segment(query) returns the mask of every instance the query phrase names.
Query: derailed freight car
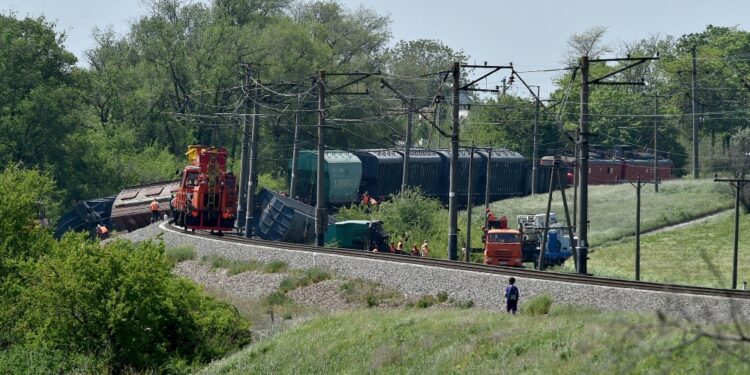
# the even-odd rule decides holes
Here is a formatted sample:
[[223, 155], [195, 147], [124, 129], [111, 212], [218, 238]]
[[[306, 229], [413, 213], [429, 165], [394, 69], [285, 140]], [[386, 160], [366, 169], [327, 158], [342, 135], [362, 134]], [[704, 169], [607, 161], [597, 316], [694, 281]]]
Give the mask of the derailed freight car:
[[166, 181], [149, 184], [130, 187], [123, 189], [116, 198], [112, 206], [111, 214], [111, 218], [115, 225], [115, 229], [131, 231], [147, 226], [150, 222], [150, 212], [149, 205], [155, 199], [159, 204], [159, 209], [162, 213], [167, 212], [173, 195], [178, 191], [179, 185], [179, 180], [173, 181]]

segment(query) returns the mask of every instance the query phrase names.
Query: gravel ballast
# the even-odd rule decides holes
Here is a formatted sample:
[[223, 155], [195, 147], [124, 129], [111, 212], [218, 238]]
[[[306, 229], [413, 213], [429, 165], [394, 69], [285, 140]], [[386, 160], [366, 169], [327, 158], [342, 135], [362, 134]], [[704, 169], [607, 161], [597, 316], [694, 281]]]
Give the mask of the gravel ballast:
[[[156, 237], [160, 232], [168, 247], [191, 245], [196, 248], [196, 258], [213, 255], [239, 260], [258, 260], [264, 262], [279, 260], [286, 262], [292, 268], [320, 267], [338, 275], [369, 280], [399, 291], [410, 297], [447, 292], [450, 298], [459, 301], [473, 301], [476, 307], [494, 309], [503, 309], [502, 291], [509, 280], [507, 276], [470, 271], [445, 269], [421, 265], [396, 263], [386, 260], [355, 258], [331, 254], [313, 253], [226, 242], [217, 239], [187, 236], [164, 225], [159, 226], [155, 224], [123, 236], [134, 241], [139, 241]], [[591, 307], [604, 311], [661, 312], [669, 316], [684, 318], [698, 322], [723, 322], [735, 319], [750, 321], [750, 300], [718, 297], [679, 294], [550, 281], [516, 277], [521, 294], [520, 307], [522, 311], [524, 301], [542, 294], [549, 294], [555, 303]]]

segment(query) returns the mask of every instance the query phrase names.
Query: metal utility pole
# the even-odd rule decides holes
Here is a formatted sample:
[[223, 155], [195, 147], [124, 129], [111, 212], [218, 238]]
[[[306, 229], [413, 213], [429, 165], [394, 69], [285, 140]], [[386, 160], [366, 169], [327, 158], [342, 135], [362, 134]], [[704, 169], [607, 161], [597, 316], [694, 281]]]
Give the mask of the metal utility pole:
[[[550, 180], [548, 194], [548, 202], [545, 217], [545, 225], [540, 249], [540, 253], [537, 261], [538, 269], [543, 269], [544, 265], [544, 255], [546, 251], [548, 233], [550, 226], [551, 205], [554, 188], [554, 181], [556, 181], [561, 195], [566, 222], [566, 227], [570, 244], [573, 244], [573, 229], [571, 225], [571, 221], [565, 191], [565, 185], [562, 178], [560, 170], [560, 161], [559, 156], [556, 156], [554, 161], [553, 166], [550, 170]], [[576, 268], [578, 268], [578, 259], [574, 258], [574, 262], [576, 263]]]
[[325, 80], [325, 70], [320, 70], [317, 84], [319, 93], [318, 107], [319, 117], [318, 115], [317, 144], [316, 185], [316, 209], [315, 213], [316, 219], [315, 224], [316, 242], [316, 246], [321, 247], [324, 245], [324, 237], [328, 224], [326, 203], [324, 193], [324, 158], [325, 154], [324, 133], [325, 119], [326, 115], [325, 98], [326, 93]]
[[474, 161], [474, 157], [475, 149], [473, 145], [470, 148], [470, 155], [469, 164], [468, 179], [467, 194], [468, 198], [467, 203], [467, 220], [465, 253], [464, 255], [466, 263], [470, 261], [471, 245], [471, 230], [472, 218], [473, 196]]
[[492, 148], [487, 148], [487, 161], [485, 177], [485, 210], [489, 209], [490, 196], [491, 180], [491, 176]]
[[[470, 91], [492, 92], [497, 93], [500, 89], [485, 89], [473, 88], [472, 86], [478, 82], [503, 68], [508, 68], [512, 69], [512, 65], [506, 66], [468, 65], [462, 65], [458, 62], [454, 62], [451, 70], [453, 78], [453, 118], [451, 138], [450, 184], [449, 191], [449, 239], [448, 254], [450, 260], [457, 260], [457, 198], [456, 194], [458, 185], [458, 154], [459, 132], [459, 107], [460, 103], [459, 96], [461, 90]], [[470, 69], [477, 68], [492, 69], [491, 71], [460, 87], [460, 71], [461, 67], [470, 68]]]
[[490, 194], [491, 182], [491, 174], [492, 152], [492, 148], [487, 148], [487, 162], [485, 176], [485, 195], [484, 199], [485, 199], [484, 223], [485, 229], [488, 225], [488, 215], [487, 213], [489, 209]]
[[410, 149], [412, 141], [412, 133], [414, 106], [414, 99], [409, 99], [407, 120], [406, 135], [404, 151], [403, 171], [402, 175], [402, 179], [401, 192], [405, 191], [408, 186], [409, 181], [410, 161]]
[[734, 235], [733, 252], [732, 275], [732, 289], [737, 289], [738, 255], [739, 225], [740, 203], [740, 195], [744, 184], [750, 182], [750, 180], [742, 179], [737, 176], [733, 179], [723, 179], [715, 178], [714, 182], [730, 182], [736, 188], [735, 195], [735, 212]]
[[655, 105], [654, 128], [654, 177], [653, 179], [655, 191], [657, 194], [659, 190], [658, 160], [657, 145], [657, 134], [659, 114], [658, 91], [654, 97], [655, 101]]
[[453, 88], [452, 86], [453, 100], [453, 116], [451, 138], [451, 151], [449, 187], [449, 231], [448, 235], [449, 239], [448, 248], [448, 252], [449, 260], [457, 261], [457, 198], [456, 194], [458, 185], [457, 177], [458, 157], [459, 129], [459, 93], [460, 66], [459, 62], [454, 62], [452, 68]]
[[696, 48], [694, 45], [691, 50], [692, 59], [691, 80], [691, 98], [692, 96], [691, 104], [692, 112], [691, 110], [693, 154], [693, 179], [699, 179], [699, 155], [698, 157], [699, 148], [698, 131], [696, 119], [696, 108], [697, 104], [696, 89], [697, 63], [696, 54]]
[[[577, 230], [579, 239], [576, 248], [579, 259], [579, 273], [587, 275], [588, 243], [587, 235], [588, 227], [588, 180], [589, 168], [588, 164], [589, 154], [589, 84], [621, 85], [644, 85], [643, 81], [637, 82], [623, 81], [604, 81], [608, 78], [650, 60], [658, 60], [658, 57], [646, 57], [602, 59], [589, 60], [588, 56], [582, 56], [581, 63], [582, 86], [581, 91], [581, 113], [579, 137], [580, 141], [578, 170], [580, 175], [579, 183], [579, 209]], [[603, 63], [630, 61], [633, 62], [592, 81], [589, 76], [589, 62], [598, 62]]]
[[554, 190], [554, 185], [556, 168], [553, 168], [550, 173], [550, 179], [548, 193], [548, 199], [545, 217], [545, 221], [542, 240], [540, 247], [540, 253], [538, 259], [537, 269], [541, 271], [544, 267], [544, 255], [546, 250], [548, 233], [550, 225], [550, 219], [552, 198]]
[[255, 203], [255, 187], [257, 184], [257, 169], [258, 167], [257, 156], [260, 121], [259, 116], [257, 102], [259, 100], [258, 89], [257, 85], [254, 86], [254, 99], [251, 136], [249, 171], [247, 178], [248, 182], [246, 211], [245, 228], [245, 232], [244, 234], [246, 238], [251, 238], [253, 234]]
[[580, 177], [578, 181], [579, 187], [579, 192], [578, 196], [579, 202], [578, 206], [579, 208], [577, 228], [578, 234], [578, 241], [576, 247], [576, 253], [579, 258], [578, 263], [579, 266], [578, 273], [587, 275], [588, 244], [587, 238], [588, 220], [588, 180], [589, 136], [588, 128], [589, 122], [589, 57], [584, 55], [581, 59], [581, 73], [582, 77], [581, 100], [581, 110], [579, 142], [579, 156], [578, 169]]
[[296, 184], [299, 153], [299, 136], [300, 116], [300, 112], [302, 108], [302, 97], [301, 93], [298, 93], [297, 100], [297, 107], [295, 113], [294, 137], [293, 144], [293, 150], [290, 183], [289, 196], [293, 198], [297, 197]]
[[[250, 132], [249, 123], [247, 120], [247, 110], [242, 117], [242, 135], [241, 158], [239, 182], [239, 193], [237, 211], [237, 217], [236, 226], [241, 233], [244, 229], [245, 223], [245, 215], [247, 191], [248, 186], [247, 177], [249, 174], [249, 148]], [[252, 80], [252, 70], [250, 64], [245, 64], [245, 82], [244, 87], [245, 97], [244, 102], [246, 110], [250, 103], [249, 92]]]
[[537, 84], [537, 86], [531, 86], [532, 87], [536, 87], [537, 93], [535, 99], [535, 115], [533, 131], [533, 138], [532, 161], [532, 172], [531, 193], [532, 195], [536, 194], [537, 190], [536, 184], [537, 172], [537, 136], [539, 121], [540, 102], [539, 97], [539, 92], [540, 88]]
[[636, 236], [635, 259], [635, 280], [640, 280], [640, 264], [641, 260], [640, 243], [640, 228], [641, 198], [641, 187], [642, 187], [640, 175], [639, 175], [636, 182], [636, 197], [637, 195], [636, 204]]

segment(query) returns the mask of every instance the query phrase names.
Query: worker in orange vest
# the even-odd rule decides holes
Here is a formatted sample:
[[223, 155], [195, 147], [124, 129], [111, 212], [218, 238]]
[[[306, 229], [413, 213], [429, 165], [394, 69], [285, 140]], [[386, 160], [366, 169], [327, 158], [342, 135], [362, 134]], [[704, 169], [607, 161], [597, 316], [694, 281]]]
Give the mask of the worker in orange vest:
[[153, 223], [158, 221], [159, 219], [159, 204], [155, 198], [150, 204], [150, 209], [151, 215], [150, 222]]
[[108, 238], [109, 234], [108, 235], [108, 230], [106, 226], [99, 224], [97, 224], [96, 230], [96, 234], [99, 239], [103, 240]]

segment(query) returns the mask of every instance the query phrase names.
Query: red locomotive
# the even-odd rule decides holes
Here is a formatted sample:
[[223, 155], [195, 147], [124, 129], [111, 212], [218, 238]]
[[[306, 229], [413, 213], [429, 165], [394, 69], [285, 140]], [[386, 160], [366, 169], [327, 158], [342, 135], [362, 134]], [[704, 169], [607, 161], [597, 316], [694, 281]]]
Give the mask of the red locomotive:
[[184, 168], [179, 188], [173, 201], [173, 216], [177, 224], [181, 225], [186, 229], [201, 229], [221, 232], [233, 230], [236, 213], [237, 188], [235, 174], [226, 171], [227, 150], [224, 148], [210, 147], [198, 145], [190, 145], [187, 154], [189, 165]]

